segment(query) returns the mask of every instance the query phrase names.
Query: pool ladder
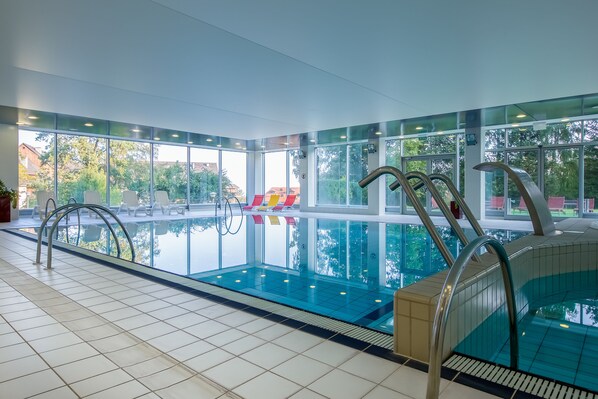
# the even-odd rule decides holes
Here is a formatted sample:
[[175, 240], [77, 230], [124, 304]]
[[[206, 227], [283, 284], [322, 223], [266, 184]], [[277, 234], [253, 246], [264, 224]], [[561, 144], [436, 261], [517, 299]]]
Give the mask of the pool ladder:
[[[116, 243], [117, 251], [117, 257], [120, 258], [121, 254], [121, 247], [114, 229], [102, 212], [107, 213], [116, 221], [123, 231], [128, 242], [131, 252], [131, 261], [135, 261], [135, 252], [132, 240], [128, 232], [122, 222], [115, 213], [108, 208], [104, 206], [92, 204], [87, 204], [69, 203], [63, 206], [57, 208], [48, 214], [40, 226], [38, 233], [36, 260], [34, 264], [41, 265], [41, 249], [43, 238], [43, 233], [46, 226], [52, 217], [57, 216], [51, 226], [48, 235], [48, 244], [46, 269], [52, 269], [52, 258], [53, 236], [61, 220], [66, 217], [68, 221], [68, 215], [72, 212], [77, 211], [78, 215], [81, 209], [86, 209], [98, 215], [104, 222], [110, 231]], [[80, 230], [80, 217], [78, 217], [78, 227]]]
[[428, 377], [426, 399], [437, 399], [439, 395], [440, 377], [442, 362], [442, 353], [447, 321], [453, 297], [461, 275], [468, 264], [471, 257], [481, 246], [485, 245], [493, 248], [500, 261], [501, 271], [505, 288], [506, 301], [508, 312], [510, 348], [510, 365], [513, 370], [518, 368], [518, 354], [519, 350], [516, 317], [516, 305], [509, 257], [501, 243], [492, 237], [488, 236], [480, 236], [471, 241], [462, 251], [449, 270], [438, 300], [432, 330], [429, 362], [428, 367]]
[[[361, 188], [365, 187], [384, 174], [389, 174], [395, 177], [396, 181], [392, 183], [389, 187], [393, 191], [402, 186], [407, 197], [411, 202], [417, 214], [448, 265], [452, 265], [455, 261], [453, 256], [440, 236], [437, 231], [434, 224], [414, 191], [422, 187], [426, 187], [438, 205], [444, 216], [455, 233], [464, 246], [470, 243], [463, 230], [456, 219], [453, 215], [439, 192], [435, 187], [434, 180], [440, 180], [446, 184], [454, 198], [478, 236], [482, 236], [484, 233], [471, 211], [452, 182], [448, 177], [436, 174], [428, 176], [420, 172], [409, 172], [404, 174], [396, 168], [391, 166], [383, 166], [376, 169], [365, 177], [358, 183]], [[470, 255], [474, 261], [479, 261], [478, 255], [475, 252]], [[408, 181], [416, 178], [420, 181], [413, 186]]]

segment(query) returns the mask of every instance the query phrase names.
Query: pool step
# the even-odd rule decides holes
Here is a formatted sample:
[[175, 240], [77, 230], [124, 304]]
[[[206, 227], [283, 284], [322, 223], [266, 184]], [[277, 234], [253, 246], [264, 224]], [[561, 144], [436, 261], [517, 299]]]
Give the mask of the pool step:
[[549, 399], [598, 399], [598, 395], [590, 391], [534, 375], [512, 370], [503, 366], [489, 363], [461, 355], [455, 354], [445, 361], [443, 367], [468, 375], [472, 376], [539, 397]]

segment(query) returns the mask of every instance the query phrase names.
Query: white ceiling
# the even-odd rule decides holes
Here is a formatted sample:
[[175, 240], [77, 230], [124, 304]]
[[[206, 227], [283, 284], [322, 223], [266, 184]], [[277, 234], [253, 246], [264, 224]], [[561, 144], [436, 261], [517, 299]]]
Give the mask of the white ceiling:
[[511, 0], [491, 1], [465, 0], [137, 0], [0, 0], [0, 105], [112, 120], [238, 138], [253, 139], [530, 101], [598, 92], [598, 22], [598, 0]]

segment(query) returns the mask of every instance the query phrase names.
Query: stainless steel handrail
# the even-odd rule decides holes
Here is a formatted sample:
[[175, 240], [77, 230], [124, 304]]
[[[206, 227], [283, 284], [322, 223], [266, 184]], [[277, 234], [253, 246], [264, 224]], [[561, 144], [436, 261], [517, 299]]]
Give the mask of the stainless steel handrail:
[[[472, 227], [477, 236], [482, 236], [486, 234], [483, 230], [467, 204], [452, 181], [448, 176], [441, 174], [431, 174], [427, 176], [432, 182], [439, 180], [445, 184], [452, 195], [455, 201]], [[392, 190], [394, 190], [400, 186], [397, 182], [394, 182], [388, 187]], [[421, 181], [413, 185], [414, 190], [418, 190], [423, 184]], [[489, 253], [495, 253], [493, 249], [489, 244], [485, 247]]]
[[491, 245], [495, 250], [500, 262], [502, 275], [505, 288], [507, 309], [508, 309], [510, 341], [510, 356], [511, 368], [516, 369], [518, 365], [518, 339], [516, 319], [516, 308], [512, 277], [509, 258], [504, 248], [499, 241], [489, 236], [482, 236], [474, 239], [464, 248], [449, 271], [439, 297], [432, 330], [426, 399], [437, 399], [439, 394], [440, 376], [442, 361], [442, 351], [449, 312], [458, 281], [464, 269], [469, 263], [469, 259], [482, 245]]
[[113, 236], [117, 246], [117, 257], [120, 258], [121, 250], [119, 242], [116, 233], [108, 220], [100, 211], [102, 211], [108, 214], [119, 224], [125, 235], [131, 250], [132, 261], [135, 261], [135, 252], [132, 240], [122, 221], [117, 216], [117, 215], [108, 208], [100, 205], [90, 204], [68, 204], [55, 209], [42, 223], [39, 229], [35, 264], [41, 264], [41, 256], [42, 234], [50, 218], [58, 214], [63, 211], [66, 211], [59, 215], [53, 223], [48, 235], [48, 246], [47, 263], [46, 268], [51, 269], [52, 257], [51, 259], [53, 241], [52, 236], [61, 219], [68, 215], [70, 212], [77, 211], [81, 209], [88, 209], [98, 215], [106, 224]]
[[[419, 179], [418, 183], [412, 187], [414, 191], [422, 187], [426, 187], [436, 202], [441, 211], [451, 227], [465, 247], [469, 242], [469, 241], [460, 225], [445, 202], [442, 196], [435, 186], [431, 179], [423, 173], [418, 171], [412, 171], [405, 174], [405, 176], [408, 180], [415, 179]], [[478, 262], [480, 261], [479, 256], [474, 252], [473, 259]]]
[[396, 168], [391, 166], [383, 166], [376, 169], [369, 174], [358, 183], [360, 187], [364, 188], [383, 174], [389, 174], [394, 176], [399, 184], [405, 191], [405, 193], [413, 205], [415, 210], [444, 259], [449, 266], [453, 264], [454, 259], [444, 242], [436, 230], [435, 226], [417, 197], [417, 196], [404, 174]]
[[[217, 219], [216, 222], [216, 229], [220, 235], [225, 235], [230, 234], [234, 235], [238, 233], [242, 225], [243, 221], [243, 209], [241, 204], [239, 200], [235, 197], [225, 198], [224, 211], [224, 217], [223, 215], [224, 223], [224, 227], [226, 228], [226, 232], [221, 231]], [[241, 217], [239, 225], [237, 229], [233, 232], [231, 229], [233, 221], [232, 219], [233, 213], [230, 199], [234, 199], [237, 203], [240, 209]], [[230, 209], [230, 223], [227, 223], [228, 219], [228, 213]], [[217, 218], [217, 206], [215, 212], [215, 218]]]
[[501, 162], [485, 162], [472, 167], [477, 170], [491, 172], [497, 170], [503, 170], [516, 185], [521, 195], [525, 201], [533, 227], [535, 235], [545, 236], [561, 234], [561, 232], [556, 229], [547, 203], [542, 193], [530, 176], [525, 170], [509, 166]]

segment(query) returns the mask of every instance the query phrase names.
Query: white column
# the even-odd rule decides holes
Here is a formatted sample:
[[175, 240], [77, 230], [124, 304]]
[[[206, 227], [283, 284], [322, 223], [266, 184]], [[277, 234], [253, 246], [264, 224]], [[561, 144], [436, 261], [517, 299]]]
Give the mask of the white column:
[[[5, 184], [7, 188], [18, 190], [18, 167], [19, 163], [18, 148], [18, 127], [13, 125], [0, 124], [0, 178]], [[11, 219], [13, 220], [18, 219], [18, 209], [11, 209]]]

